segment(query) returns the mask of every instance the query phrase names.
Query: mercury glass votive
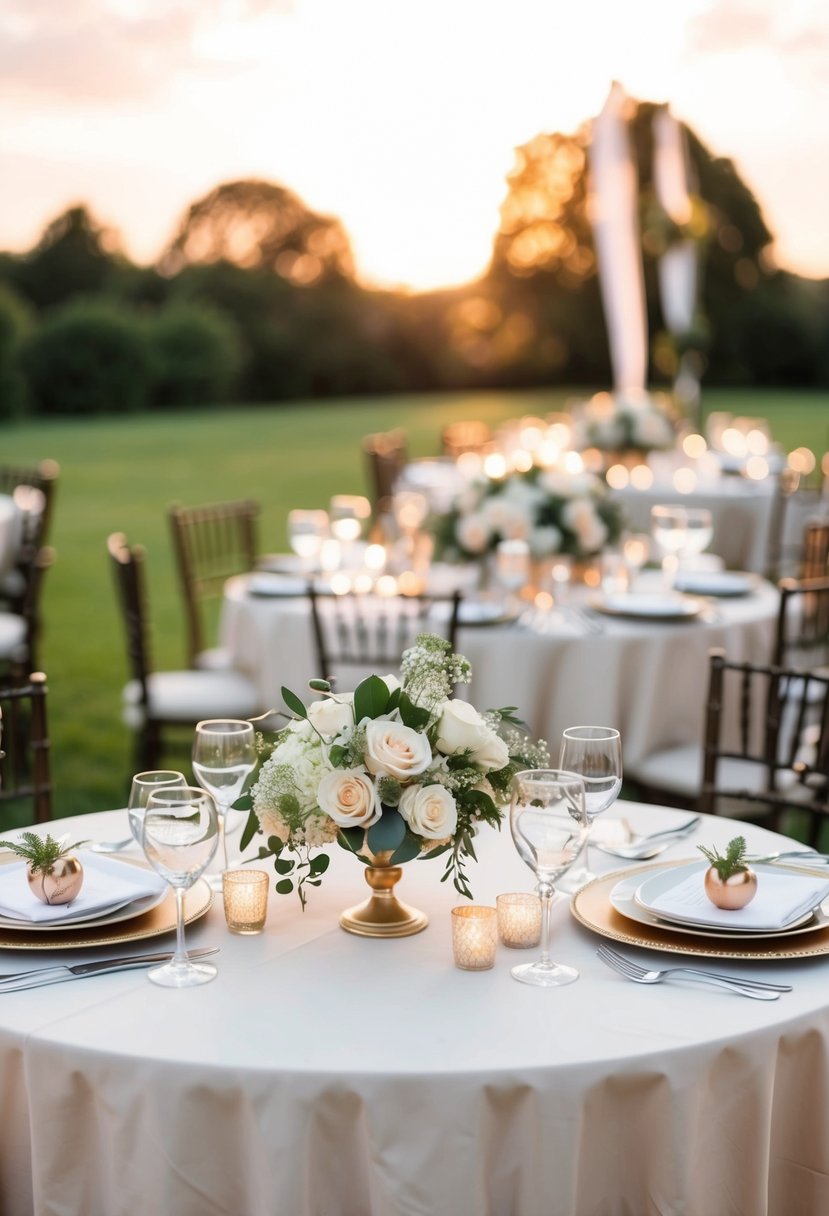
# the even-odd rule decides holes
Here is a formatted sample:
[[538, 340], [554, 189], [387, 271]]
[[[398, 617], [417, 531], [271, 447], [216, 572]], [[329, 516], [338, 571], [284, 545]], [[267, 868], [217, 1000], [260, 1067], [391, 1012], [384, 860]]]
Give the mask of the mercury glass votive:
[[470, 905], [452, 908], [452, 940], [455, 965], [462, 970], [481, 970], [490, 969], [494, 966], [497, 944], [497, 916], [495, 907]]
[[515, 949], [535, 948], [540, 943], [542, 911], [541, 902], [537, 894], [522, 892], [502, 894], [496, 897], [498, 937], [504, 946]]
[[226, 870], [223, 874], [223, 900], [226, 923], [232, 933], [250, 935], [262, 932], [266, 919], [269, 884], [269, 875], [266, 871], [246, 869]]

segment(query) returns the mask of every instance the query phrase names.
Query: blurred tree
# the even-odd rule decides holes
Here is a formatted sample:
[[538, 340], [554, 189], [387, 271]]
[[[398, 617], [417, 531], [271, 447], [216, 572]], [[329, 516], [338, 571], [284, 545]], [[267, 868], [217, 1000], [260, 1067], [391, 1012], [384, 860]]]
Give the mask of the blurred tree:
[[107, 290], [117, 270], [126, 263], [116, 234], [96, 222], [85, 205], [77, 205], [68, 209], [48, 224], [34, 249], [14, 260], [11, 277], [18, 291], [40, 310], [65, 302], [73, 296], [98, 294]]
[[51, 312], [24, 344], [22, 357], [36, 411], [52, 414], [67, 414], [132, 412], [147, 407], [151, 375], [150, 351], [141, 321], [132, 313], [107, 300], [74, 300]]
[[267, 269], [296, 286], [318, 285], [331, 279], [353, 277], [353, 261], [349, 241], [339, 220], [314, 213], [291, 191], [279, 185], [259, 180], [240, 180], [220, 185], [190, 207], [181, 222], [176, 235], [158, 263], [164, 274], [175, 274], [185, 266], [225, 261], [247, 269]]

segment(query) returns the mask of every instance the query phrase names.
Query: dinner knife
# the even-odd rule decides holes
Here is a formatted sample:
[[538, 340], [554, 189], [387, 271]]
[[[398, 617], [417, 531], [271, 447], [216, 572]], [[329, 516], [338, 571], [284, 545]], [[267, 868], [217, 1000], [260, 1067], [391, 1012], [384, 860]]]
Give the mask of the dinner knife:
[[[10, 991], [18, 991], [73, 979], [86, 978], [90, 976], [135, 969], [166, 963], [172, 959], [174, 952], [159, 952], [159, 953], [131, 956], [102, 960], [95, 962], [71, 965], [62, 964], [41, 968], [35, 971], [23, 972], [0, 981], [0, 993]], [[220, 947], [205, 947], [188, 951], [188, 958], [201, 958], [217, 953]]]

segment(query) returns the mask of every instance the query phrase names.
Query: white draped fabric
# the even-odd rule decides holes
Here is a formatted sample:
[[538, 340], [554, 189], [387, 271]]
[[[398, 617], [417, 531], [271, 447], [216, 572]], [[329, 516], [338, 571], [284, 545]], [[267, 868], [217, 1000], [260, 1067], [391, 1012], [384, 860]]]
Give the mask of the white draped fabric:
[[[654, 153], [653, 174], [655, 191], [659, 202], [674, 223], [681, 225], [688, 223], [692, 213], [684, 136], [680, 126], [667, 107], [657, 111], [653, 121]], [[676, 335], [687, 332], [693, 324], [697, 289], [697, 257], [695, 243], [689, 239], [671, 245], [660, 260], [658, 268], [661, 301], [664, 318], [671, 332]]]
[[627, 97], [621, 84], [614, 82], [604, 107], [592, 125], [592, 137], [588, 153], [590, 171], [589, 208], [596, 246], [601, 293], [609, 341], [614, 390], [621, 392], [642, 392], [646, 386], [648, 355], [647, 321], [638, 214], [638, 176], [626, 120]]

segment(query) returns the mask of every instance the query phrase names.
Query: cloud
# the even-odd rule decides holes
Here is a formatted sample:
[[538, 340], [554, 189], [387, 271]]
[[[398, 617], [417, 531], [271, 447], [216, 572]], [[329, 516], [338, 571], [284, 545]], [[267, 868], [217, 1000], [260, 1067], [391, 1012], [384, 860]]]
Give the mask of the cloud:
[[[200, 49], [201, 37], [223, 22], [226, 8], [225, 0], [173, 0], [162, 7], [152, 0], [145, 0], [127, 10], [115, 0], [73, 0], [70, 6], [62, 0], [6, 0], [0, 13], [0, 89], [8, 95], [49, 95], [70, 102], [147, 100], [162, 91], [177, 75], [185, 72], [232, 73], [239, 70], [240, 64], [225, 62]], [[254, 22], [263, 16], [289, 13], [293, 0], [243, 0], [234, 7], [234, 23]]]

